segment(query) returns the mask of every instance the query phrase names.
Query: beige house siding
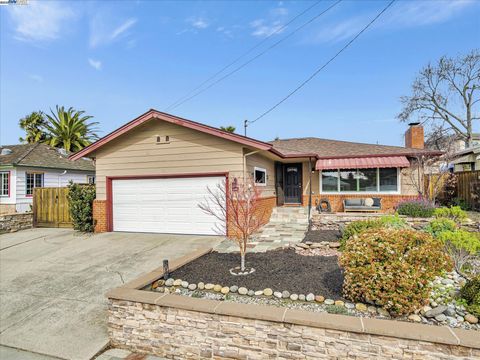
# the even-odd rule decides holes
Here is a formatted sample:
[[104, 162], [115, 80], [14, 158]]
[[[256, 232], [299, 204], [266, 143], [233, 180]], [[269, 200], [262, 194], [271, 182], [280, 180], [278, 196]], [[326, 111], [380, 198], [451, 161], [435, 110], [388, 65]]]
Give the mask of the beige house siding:
[[246, 157], [246, 175], [253, 178], [254, 167], [262, 168], [266, 170], [267, 180], [266, 186], [260, 186], [262, 193], [261, 197], [268, 197], [275, 196], [275, 162], [272, 160], [262, 155], [257, 153], [258, 154], [253, 154]]
[[[106, 200], [106, 176], [131, 176], [200, 173], [217, 172], [228, 172], [233, 176], [243, 176], [243, 150], [242, 145], [220, 138], [174, 124], [153, 120], [140, 126], [112, 141], [94, 153], [96, 160], [96, 176], [97, 200]], [[156, 144], [157, 136], [161, 136], [162, 140], [169, 135], [169, 143]]]

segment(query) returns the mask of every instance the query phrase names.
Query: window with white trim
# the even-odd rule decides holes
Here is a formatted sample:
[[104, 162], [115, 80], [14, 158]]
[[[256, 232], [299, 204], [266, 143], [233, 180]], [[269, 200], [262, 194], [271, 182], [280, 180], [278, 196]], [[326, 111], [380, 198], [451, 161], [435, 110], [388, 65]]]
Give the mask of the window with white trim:
[[90, 184], [95, 184], [95, 175], [87, 175], [87, 183]]
[[398, 168], [368, 168], [364, 169], [348, 169], [326, 170], [322, 171], [320, 175], [321, 179], [321, 192], [350, 193], [390, 193], [399, 191], [399, 175]]
[[9, 196], [10, 182], [10, 174], [7, 170], [7, 172], [0, 172], [0, 196], [4, 197], [8, 197]]
[[33, 195], [33, 189], [37, 187], [43, 187], [44, 181], [44, 174], [42, 173], [26, 173], [26, 195], [29, 196]]
[[266, 186], [267, 180], [267, 174], [266, 169], [255, 167], [254, 170], [254, 180], [256, 185], [261, 186]]

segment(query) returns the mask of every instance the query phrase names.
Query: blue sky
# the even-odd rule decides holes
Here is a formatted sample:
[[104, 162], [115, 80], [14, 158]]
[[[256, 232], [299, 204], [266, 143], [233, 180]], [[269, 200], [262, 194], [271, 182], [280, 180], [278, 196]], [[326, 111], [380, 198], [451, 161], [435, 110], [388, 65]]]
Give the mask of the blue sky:
[[[151, 108], [163, 110], [231, 61], [274, 32], [261, 47], [241, 61], [247, 60], [331, 5], [333, 1], [323, 1], [281, 31], [281, 26], [314, 3], [309, 1], [205, 1], [201, 2], [127, 1], [82, 2], [78, 1], [30, 1], [28, 6], [0, 6], [0, 143], [15, 144], [22, 133], [18, 126], [18, 119], [34, 110], [46, 111], [58, 104], [83, 110], [100, 122], [100, 135], [104, 135]], [[409, 94], [411, 82], [422, 67], [444, 55], [457, 56], [480, 46], [480, 1], [398, 1], [346, 51], [300, 91], [274, 111], [251, 126], [247, 135], [264, 140], [310, 136], [364, 142], [403, 145], [403, 133], [406, 127], [394, 118], [401, 108], [400, 96]], [[254, 119], [293, 89], [333, 55], [386, 5], [386, 0], [371, 1], [343, 1], [291, 37], [227, 79], [171, 111], [176, 115], [215, 126], [233, 125], [242, 133], [243, 119]]]

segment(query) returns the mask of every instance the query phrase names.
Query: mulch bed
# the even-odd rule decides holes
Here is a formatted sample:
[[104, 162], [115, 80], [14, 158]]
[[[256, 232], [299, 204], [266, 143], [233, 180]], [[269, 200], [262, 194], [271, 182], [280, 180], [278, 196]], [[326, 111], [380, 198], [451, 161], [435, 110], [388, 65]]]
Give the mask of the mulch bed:
[[308, 242], [321, 242], [325, 241], [330, 242], [337, 242], [341, 238], [341, 234], [340, 231], [336, 230], [309, 230], [306, 234], [304, 239], [302, 241], [303, 243]]
[[292, 249], [278, 249], [261, 253], [246, 253], [246, 266], [256, 268], [255, 273], [245, 276], [232, 276], [228, 270], [240, 265], [240, 257], [238, 253], [221, 253], [213, 252], [205, 255], [185, 265], [172, 273], [171, 277], [188, 281], [190, 283], [196, 283], [200, 282], [218, 284], [225, 286], [241, 286], [254, 290], [262, 290], [266, 288], [271, 288], [275, 291], [282, 291], [286, 290], [291, 293], [304, 294], [312, 293], [316, 295], [321, 295], [327, 298], [338, 299], [342, 297], [343, 272], [338, 263], [338, 259], [335, 255], [330, 257], [316, 256], [301, 256]]

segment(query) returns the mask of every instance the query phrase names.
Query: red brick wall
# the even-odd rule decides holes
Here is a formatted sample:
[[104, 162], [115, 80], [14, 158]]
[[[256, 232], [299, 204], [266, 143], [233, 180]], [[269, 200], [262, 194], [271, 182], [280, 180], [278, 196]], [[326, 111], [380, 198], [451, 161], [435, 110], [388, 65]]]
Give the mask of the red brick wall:
[[[277, 197], [273, 196], [271, 197], [267, 197], [260, 199], [259, 204], [258, 211], [258, 215], [263, 215], [263, 220], [266, 224], [268, 222], [271, 216], [274, 207], [276, 207], [276, 198]], [[227, 229], [227, 234], [232, 235], [234, 231], [235, 230], [231, 227], [231, 223], [227, 224], [230, 225]]]
[[423, 126], [419, 125], [414, 125], [409, 128], [405, 134], [405, 146], [411, 148], [423, 149], [424, 147], [424, 130]]
[[[378, 197], [382, 199], [382, 208], [381, 212], [390, 213], [388, 212], [393, 212], [396, 206], [399, 202], [403, 200], [416, 199], [418, 196], [410, 195], [385, 195], [359, 194], [352, 195], [332, 194], [320, 194], [318, 195], [312, 195], [312, 206], [315, 207], [316, 205], [316, 201], [325, 198], [329, 200], [333, 212], [343, 212], [343, 200], [347, 198], [359, 198], [374, 197]], [[308, 195], [304, 195], [304, 204], [308, 204]]]
[[95, 230], [93, 230], [97, 233], [104, 232], [108, 231], [107, 223], [108, 225], [107, 216], [107, 204], [106, 200], [94, 200], [93, 205], [93, 217], [95, 226]]

